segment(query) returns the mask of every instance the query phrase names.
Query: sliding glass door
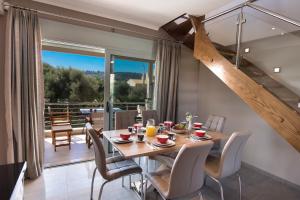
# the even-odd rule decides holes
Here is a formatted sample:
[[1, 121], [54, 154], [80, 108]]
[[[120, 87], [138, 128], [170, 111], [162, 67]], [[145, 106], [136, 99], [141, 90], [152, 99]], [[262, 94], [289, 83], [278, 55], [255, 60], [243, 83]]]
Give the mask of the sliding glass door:
[[109, 94], [111, 107], [110, 112], [111, 118], [110, 129], [114, 129], [114, 116], [116, 112], [124, 111], [129, 110], [136, 110], [138, 105], [145, 107], [151, 107], [152, 100], [153, 94], [153, 79], [154, 81], [153, 72], [153, 61], [133, 58], [113, 55], [111, 57], [109, 78], [110, 84], [110, 89]]

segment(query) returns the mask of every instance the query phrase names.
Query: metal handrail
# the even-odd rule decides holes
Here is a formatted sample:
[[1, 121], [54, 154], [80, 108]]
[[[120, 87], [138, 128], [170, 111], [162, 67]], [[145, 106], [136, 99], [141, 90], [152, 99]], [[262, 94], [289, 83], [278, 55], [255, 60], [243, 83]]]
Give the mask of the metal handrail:
[[250, 8], [251, 8], [266, 14], [281, 20], [294, 25], [298, 27], [300, 27], [300, 22], [299, 22], [288, 17], [282, 15], [278, 13], [272, 11], [263, 7], [253, 4], [254, 0], [250, 0], [243, 3], [237, 5], [231, 8], [221, 12], [208, 18], [201, 21], [201, 23], [204, 23], [220, 17], [229, 13], [247, 6]]

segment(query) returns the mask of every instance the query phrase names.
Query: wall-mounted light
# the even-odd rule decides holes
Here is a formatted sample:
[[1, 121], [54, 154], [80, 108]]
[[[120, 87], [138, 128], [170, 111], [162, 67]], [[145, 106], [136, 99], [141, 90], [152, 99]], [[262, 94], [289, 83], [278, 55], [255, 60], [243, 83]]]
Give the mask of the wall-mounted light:
[[281, 67], [276, 67], [273, 69], [274, 73], [280, 73], [281, 71]]
[[244, 51], [245, 53], [249, 53], [250, 52], [250, 48], [245, 48]]
[[277, 28], [273, 27], [272, 26], [272, 30], [275, 30]]

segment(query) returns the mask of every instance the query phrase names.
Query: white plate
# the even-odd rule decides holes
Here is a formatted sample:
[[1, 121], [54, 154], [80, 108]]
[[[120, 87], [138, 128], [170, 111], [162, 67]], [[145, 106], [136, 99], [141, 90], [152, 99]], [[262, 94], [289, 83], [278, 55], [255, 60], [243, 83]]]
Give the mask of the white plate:
[[123, 144], [133, 142], [133, 139], [129, 138], [128, 140], [123, 140], [122, 138], [118, 137], [114, 138], [111, 140], [115, 143], [119, 144]]
[[179, 134], [183, 134], [187, 132], [187, 130], [185, 129], [181, 130], [173, 129], [172, 127], [171, 132]]
[[142, 143], [146, 141], [145, 138], [141, 141], [137, 139], [135, 141], [138, 143]]
[[168, 140], [166, 144], [162, 144], [157, 141], [153, 141], [152, 143], [154, 146], [161, 147], [170, 147], [175, 146], [176, 143], [174, 141], [170, 140]]
[[203, 137], [195, 136], [197, 135], [192, 135], [191, 137], [196, 140], [211, 140], [212, 139], [212, 135], [211, 137], [210, 135], [206, 133]]

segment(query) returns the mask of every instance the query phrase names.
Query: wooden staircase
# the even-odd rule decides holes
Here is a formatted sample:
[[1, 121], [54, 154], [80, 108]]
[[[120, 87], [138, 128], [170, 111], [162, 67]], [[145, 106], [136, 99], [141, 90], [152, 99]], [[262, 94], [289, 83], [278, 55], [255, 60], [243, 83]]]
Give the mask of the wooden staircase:
[[[300, 99], [297, 95], [283, 85], [273, 79], [253, 64], [245, 59], [242, 60], [239, 70], [233, 63], [235, 56], [235, 52], [231, 51], [220, 45], [211, 42], [201, 22], [204, 17], [191, 17], [191, 21], [186, 15], [179, 16], [187, 20], [180, 24], [175, 23], [176, 19], [161, 27], [166, 31], [166, 32], [177, 40], [182, 41], [183, 44], [194, 50], [194, 57], [199, 60], [217, 76], [267, 122], [284, 138], [296, 149], [300, 152], [300, 110], [297, 105]], [[197, 31], [192, 34], [190, 31], [194, 25]]]

